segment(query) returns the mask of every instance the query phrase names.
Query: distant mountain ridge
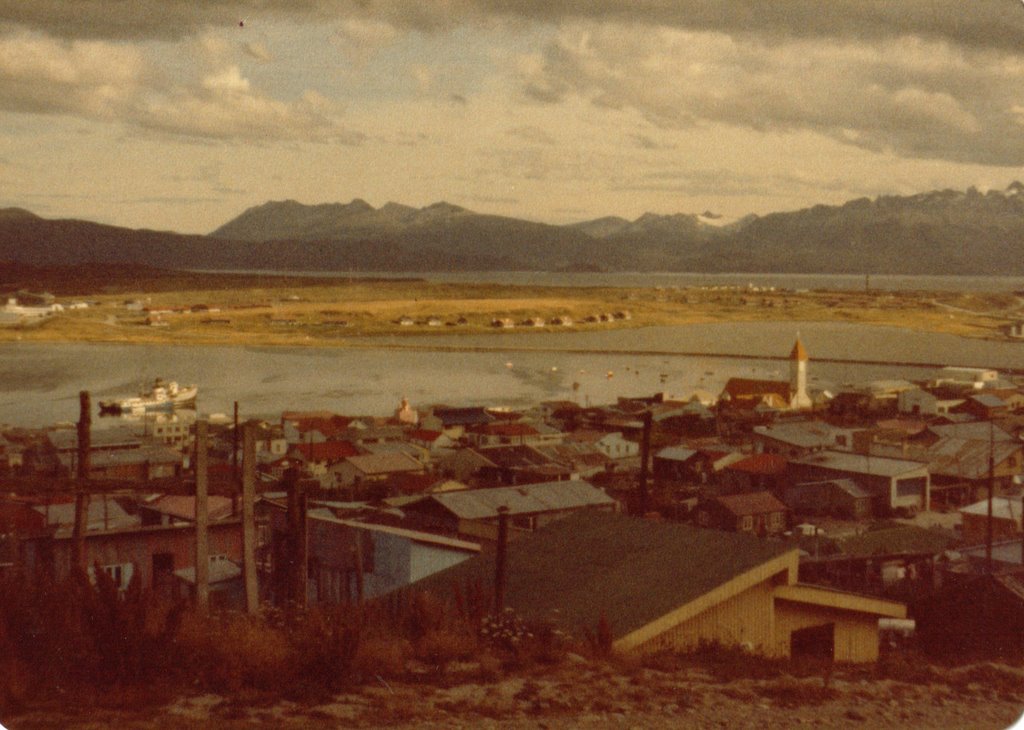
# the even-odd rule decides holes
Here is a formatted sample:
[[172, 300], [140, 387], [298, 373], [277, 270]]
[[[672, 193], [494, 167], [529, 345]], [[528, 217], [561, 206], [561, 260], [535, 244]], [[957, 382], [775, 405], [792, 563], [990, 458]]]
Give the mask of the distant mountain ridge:
[[475, 212], [443, 201], [420, 209], [391, 202], [377, 209], [359, 198], [347, 203], [307, 205], [291, 200], [269, 202], [250, 208], [207, 236], [129, 229], [76, 220], [46, 220], [20, 208], [0, 209], [0, 260], [27, 264], [128, 263], [170, 268], [383, 271], [405, 272], [454, 270], [639, 271], [1024, 275], [1024, 184], [1015, 181], [1005, 191], [941, 190], [906, 196], [855, 199], [839, 206], [818, 205], [802, 210], [729, 220], [713, 213], [660, 215], [647, 213], [632, 221], [612, 216], [561, 226]]

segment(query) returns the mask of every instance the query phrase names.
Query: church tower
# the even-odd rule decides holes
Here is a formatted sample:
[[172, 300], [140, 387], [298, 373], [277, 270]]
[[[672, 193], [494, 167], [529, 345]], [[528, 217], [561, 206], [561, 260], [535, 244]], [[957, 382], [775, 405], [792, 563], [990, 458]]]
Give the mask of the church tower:
[[804, 409], [812, 407], [812, 402], [807, 391], [807, 373], [808, 355], [798, 335], [790, 355], [790, 381], [791, 397], [790, 408], [795, 409]]

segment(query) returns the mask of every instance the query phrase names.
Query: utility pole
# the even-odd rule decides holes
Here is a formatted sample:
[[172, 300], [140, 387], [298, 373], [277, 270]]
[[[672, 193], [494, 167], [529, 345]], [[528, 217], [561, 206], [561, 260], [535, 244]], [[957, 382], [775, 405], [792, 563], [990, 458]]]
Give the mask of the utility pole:
[[507, 506], [503, 505], [498, 508], [498, 529], [495, 562], [495, 613], [504, 610], [507, 579], [508, 524], [509, 510]]
[[291, 602], [297, 607], [305, 607], [307, 602], [308, 563], [307, 546], [307, 498], [297, 470], [290, 467], [284, 476], [287, 492], [287, 512], [289, 527], [289, 585], [288, 592]]
[[87, 572], [85, 542], [88, 525], [89, 495], [86, 483], [89, 477], [91, 461], [91, 399], [88, 391], [80, 391], [80, 416], [77, 425], [77, 477], [78, 483], [75, 504], [75, 511], [71, 550], [71, 571]]
[[243, 570], [247, 614], [256, 614], [259, 603], [255, 556], [255, 480], [256, 476], [255, 453], [255, 424], [246, 422], [243, 432], [242, 495]]
[[648, 410], [642, 414], [643, 429], [641, 443], [639, 489], [637, 504], [637, 515], [643, 517], [649, 511], [648, 472], [652, 426], [652, 412]]
[[993, 574], [992, 550], [993, 544], [993, 495], [995, 483], [994, 470], [994, 428], [992, 420], [989, 421], [990, 431], [989, 470], [987, 509], [986, 538], [986, 574]]
[[209, 555], [208, 532], [208, 421], [199, 419], [196, 423], [195, 458], [195, 529], [196, 533], [195, 548], [195, 597], [197, 610], [202, 614], [207, 613], [209, 600]]

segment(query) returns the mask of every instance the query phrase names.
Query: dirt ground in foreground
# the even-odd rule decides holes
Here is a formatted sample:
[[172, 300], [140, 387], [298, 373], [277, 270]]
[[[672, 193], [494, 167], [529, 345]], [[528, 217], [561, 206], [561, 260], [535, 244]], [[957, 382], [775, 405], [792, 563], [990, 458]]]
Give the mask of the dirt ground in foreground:
[[664, 671], [648, 668], [629, 669], [603, 663], [582, 661], [486, 681], [449, 682], [437, 676], [414, 684], [377, 680], [326, 700], [299, 703], [248, 696], [229, 698], [209, 694], [178, 698], [154, 710], [40, 707], [3, 720], [9, 730], [131, 728], [142, 730], [213, 727], [224, 728], [540, 728], [559, 730], [574, 728], [882, 728], [886, 727], [1000, 729], [1014, 726], [1024, 713], [1024, 670], [1016, 668], [952, 669], [942, 681], [927, 684], [867, 678], [838, 670], [826, 681], [823, 675], [798, 678], [785, 674], [764, 679], [743, 678], [724, 681], [696, 667]]

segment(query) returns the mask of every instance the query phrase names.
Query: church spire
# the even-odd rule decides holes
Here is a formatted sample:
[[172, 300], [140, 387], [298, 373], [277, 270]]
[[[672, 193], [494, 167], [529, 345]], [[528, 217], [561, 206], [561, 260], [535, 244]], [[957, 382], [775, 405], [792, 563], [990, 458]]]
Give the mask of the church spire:
[[809, 360], [808, 354], [801, 341], [798, 332], [796, 340], [789, 357], [790, 360], [801, 362], [805, 362]]

